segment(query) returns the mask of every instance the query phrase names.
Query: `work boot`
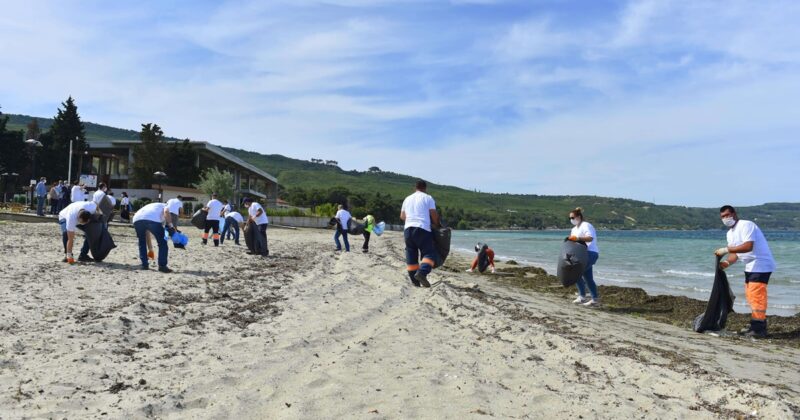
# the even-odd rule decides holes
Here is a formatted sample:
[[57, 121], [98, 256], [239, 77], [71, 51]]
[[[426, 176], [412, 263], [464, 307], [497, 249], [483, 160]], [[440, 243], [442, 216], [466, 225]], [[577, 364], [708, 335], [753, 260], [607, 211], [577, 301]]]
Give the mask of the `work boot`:
[[409, 277], [412, 283], [415, 287], [421, 287], [420, 283], [416, 279], [415, 277], [416, 271], [408, 271]]
[[767, 324], [766, 320], [762, 321], [756, 320], [751, 320], [749, 330], [742, 334], [746, 337], [759, 338], [766, 338], [767, 334]]
[[159, 266], [158, 271], [164, 273], [170, 273], [174, 270], [172, 270], [165, 266]]
[[419, 282], [422, 287], [429, 288], [430, 284], [427, 279], [427, 275], [422, 273], [418, 271], [415, 275], [415, 279]]
[[93, 258], [88, 256], [89, 255], [79, 255], [78, 261], [81, 262], [93, 262], [94, 260]]

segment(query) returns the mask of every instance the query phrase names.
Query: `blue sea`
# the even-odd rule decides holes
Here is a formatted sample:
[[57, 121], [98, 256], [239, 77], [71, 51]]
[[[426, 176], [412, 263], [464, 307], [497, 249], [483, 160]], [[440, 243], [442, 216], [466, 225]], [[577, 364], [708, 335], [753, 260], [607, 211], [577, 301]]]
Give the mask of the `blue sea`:
[[[714, 280], [715, 249], [726, 245], [725, 231], [721, 229], [704, 231], [598, 231], [599, 261], [594, 267], [595, 279], [600, 284], [642, 288], [650, 294], [682, 295], [702, 300], [708, 299]], [[474, 255], [473, 248], [476, 242], [486, 243], [495, 250], [498, 260], [513, 259], [522, 264], [538, 266], [554, 274], [562, 241], [569, 233], [565, 231], [454, 231], [452, 245], [454, 251]], [[790, 316], [800, 311], [800, 231], [764, 231], [778, 267], [770, 279], [768, 293], [768, 314]], [[735, 296], [735, 312], [746, 313], [750, 310], [744, 299], [744, 285], [743, 264], [738, 263], [726, 270]]]

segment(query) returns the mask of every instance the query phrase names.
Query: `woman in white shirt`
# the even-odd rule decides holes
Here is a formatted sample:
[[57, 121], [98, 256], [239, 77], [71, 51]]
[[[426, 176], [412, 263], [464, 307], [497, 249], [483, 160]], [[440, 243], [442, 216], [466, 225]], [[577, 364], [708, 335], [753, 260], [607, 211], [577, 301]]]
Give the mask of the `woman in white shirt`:
[[[569, 213], [570, 222], [574, 226], [567, 240], [584, 242], [588, 248], [589, 261], [583, 275], [577, 282], [578, 296], [572, 303], [581, 304], [585, 306], [598, 306], [600, 302], [596, 284], [593, 278], [593, 273], [592, 268], [599, 257], [599, 250], [597, 244], [597, 237], [595, 229], [592, 224], [584, 220], [582, 212], [582, 208], [578, 207]], [[585, 296], [587, 285], [592, 298], [588, 300]]]

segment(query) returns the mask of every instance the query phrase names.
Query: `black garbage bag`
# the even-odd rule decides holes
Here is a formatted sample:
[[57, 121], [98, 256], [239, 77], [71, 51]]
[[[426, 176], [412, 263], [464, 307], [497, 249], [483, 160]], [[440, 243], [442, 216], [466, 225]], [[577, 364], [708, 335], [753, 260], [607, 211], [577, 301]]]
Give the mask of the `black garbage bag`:
[[109, 197], [106, 194], [101, 200], [98, 207], [99, 207], [102, 213], [102, 218], [104, 223], [108, 224], [112, 217], [113, 217], [114, 207]]
[[195, 212], [191, 219], [191, 224], [197, 228], [202, 230], [205, 229], [205, 225], [207, 217], [207, 211], [200, 209]]
[[89, 244], [90, 250], [92, 257], [95, 261], [101, 261], [106, 258], [112, 249], [117, 248], [105, 224], [103, 216], [95, 214], [91, 218], [90, 222], [84, 225], [78, 225], [78, 228], [84, 231], [87, 240]]
[[347, 233], [353, 235], [362, 235], [365, 229], [365, 225], [360, 223], [359, 223], [352, 218], [348, 220]]
[[439, 267], [444, 264], [449, 254], [451, 241], [451, 228], [441, 225], [437, 228], [431, 229], [434, 237], [434, 245], [437, 251], [438, 259], [437, 266]]
[[693, 322], [693, 328], [695, 332], [715, 331], [719, 331], [725, 328], [727, 320], [728, 313], [733, 312], [733, 303], [735, 298], [730, 288], [726, 273], [719, 266], [722, 257], [716, 257], [715, 268], [715, 277], [712, 289], [705, 312], [697, 316]]
[[255, 233], [257, 230], [257, 226], [252, 221], [248, 221], [243, 229], [243, 233], [245, 241], [246, 246], [251, 253], [255, 252]]
[[478, 253], [477, 258], [477, 263], [478, 261], [477, 267], [479, 272], [482, 273], [488, 268], [489, 264], [489, 258], [487, 253], [488, 245], [484, 244]]
[[576, 284], [581, 277], [586, 268], [589, 259], [588, 252], [588, 248], [585, 243], [565, 240], [558, 258], [557, 269], [557, 277], [565, 288]]

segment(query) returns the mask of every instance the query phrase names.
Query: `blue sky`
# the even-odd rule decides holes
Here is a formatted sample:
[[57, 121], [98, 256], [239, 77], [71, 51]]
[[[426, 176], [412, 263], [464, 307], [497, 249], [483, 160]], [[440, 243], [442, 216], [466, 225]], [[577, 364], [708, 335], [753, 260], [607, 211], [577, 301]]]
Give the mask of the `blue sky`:
[[460, 0], [442, 1], [326, 0], [268, 1], [3, 2], [0, 18], [0, 105], [4, 112], [51, 116], [68, 95], [75, 97], [83, 120], [132, 129], [150, 121], [159, 124], [168, 135], [304, 159], [336, 159], [344, 169], [381, 168], [480, 191], [569, 195], [585, 194], [634, 198], [664, 204], [711, 206], [800, 200], [797, 165], [800, 146], [800, 2]]

